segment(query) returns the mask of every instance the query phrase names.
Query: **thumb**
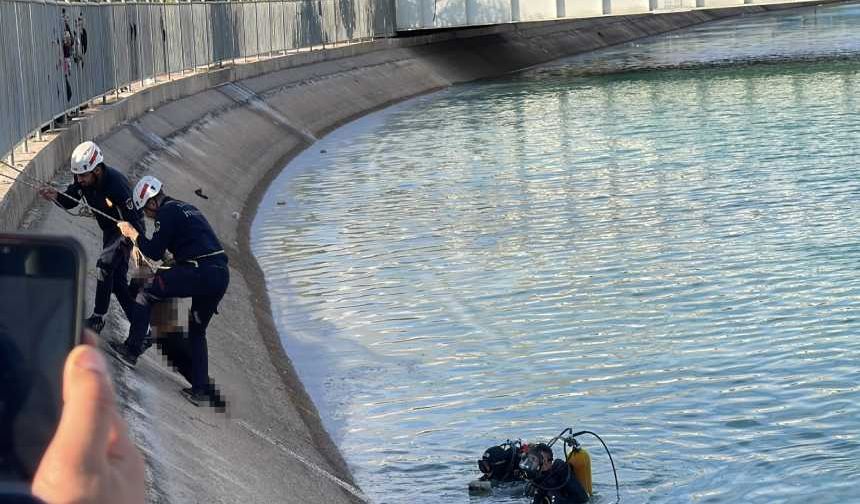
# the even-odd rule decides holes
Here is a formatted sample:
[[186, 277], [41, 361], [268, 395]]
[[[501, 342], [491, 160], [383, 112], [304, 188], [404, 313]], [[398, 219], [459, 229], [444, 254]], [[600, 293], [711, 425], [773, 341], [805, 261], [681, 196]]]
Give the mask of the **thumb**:
[[105, 360], [100, 351], [90, 345], [79, 345], [68, 356], [64, 370], [63, 387], [64, 408], [58, 429], [48, 451], [58, 448], [68, 459], [70, 464], [88, 464], [97, 463], [105, 458], [115, 409], [114, 397]]

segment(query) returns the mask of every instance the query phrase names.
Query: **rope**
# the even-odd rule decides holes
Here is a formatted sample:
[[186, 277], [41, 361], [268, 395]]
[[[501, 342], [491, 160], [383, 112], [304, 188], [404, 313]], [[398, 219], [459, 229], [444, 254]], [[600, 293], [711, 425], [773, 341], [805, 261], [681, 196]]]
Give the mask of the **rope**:
[[12, 165], [0, 159], [0, 163], [1, 163], [10, 169], [16, 172], [20, 175], [24, 177], [34, 181], [45, 185], [49, 185], [48, 183], [40, 179], [31, 176], [27, 174], [23, 171]]

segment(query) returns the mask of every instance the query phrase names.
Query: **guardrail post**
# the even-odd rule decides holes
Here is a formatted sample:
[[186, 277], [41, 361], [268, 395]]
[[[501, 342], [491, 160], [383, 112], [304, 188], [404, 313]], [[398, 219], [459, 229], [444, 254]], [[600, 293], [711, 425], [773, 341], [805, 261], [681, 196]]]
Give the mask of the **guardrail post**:
[[157, 82], [157, 73], [155, 52], [154, 47], [155, 43], [154, 34], [154, 27], [152, 17], [152, 4], [153, 0], [147, 0], [147, 8], [150, 28], [149, 32], [150, 36], [151, 61], [151, 65], [153, 82], [155, 85]]
[[196, 34], [196, 28], [194, 12], [194, 5], [192, 0], [189, 0], [189, 2], [191, 13], [191, 42], [192, 62], [191, 73], [195, 73], [197, 70], [196, 45], [197, 45]]
[[[164, 54], [164, 59], [166, 67], [165, 69], [168, 75], [168, 81], [172, 81], [171, 61], [170, 46], [170, 39], [168, 36], [164, 36], [163, 41], [163, 45], [162, 50]], [[161, 9], [160, 7], [161, 17], [160, 28], [163, 29], [165, 22], [167, 10], [166, 11], [165, 0], [161, 0]]]
[[232, 4], [232, 0], [228, 0], [227, 7], [228, 5], [228, 25], [230, 41], [231, 53], [231, 64], [235, 67], [236, 54], [234, 30], [234, 10]]
[[246, 63], [248, 58], [248, 51], [247, 36], [246, 21], [245, 16], [246, 14], [244, 4], [244, 0], [240, 0], [241, 11], [242, 15], [242, 26], [243, 46], [245, 54], [243, 56], [243, 63]]
[[184, 75], [185, 71], [184, 58], [184, 41], [182, 25], [182, 5], [181, 0], [176, 3], [177, 14], [179, 21], [180, 52], [181, 61], [180, 62], [181, 75]]
[[[114, 76], [113, 84], [115, 96], [116, 100], [119, 100], [119, 80], [117, 72], [116, 47], [112, 45], [112, 50], [110, 51], [112, 60], [112, 65]], [[115, 9], [112, 7], [108, 7], [110, 14], [110, 19], [111, 29], [113, 33], [117, 33], [116, 27], [115, 14]]]
[[259, 14], [256, 3], [255, 1], [254, 6], [255, 32], [256, 44], [256, 53], [255, 55], [258, 61], [261, 55], [260, 46], [259, 21]]
[[[103, 87], [107, 86], [108, 80], [106, 72], [107, 63], [103, 61], [100, 66], [101, 66], [101, 75]], [[106, 104], [107, 95], [109, 94], [109, 88], [103, 88], [104, 94], [103, 92], [101, 96], [102, 100], [102, 104]], [[101, 40], [105, 39], [103, 35], [98, 38]]]
[[[18, 4], [14, 4], [15, 20], [16, 42], [18, 56], [18, 64], [19, 68], [18, 73], [19, 81], [20, 85], [19, 94], [21, 104], [20, 117], [20, 122], [22, 126], [21, 131], [27, 131], [28, 125], [26, 119], [27, 113], [24, 95], [26, 89], [23, 77], [23, 56], [21, 51], [20, 20], [18, 14]], [[27, 140], [28, 134], [25, 134], [23, 144], [23, 152], [28, 153], [28, 147]]]
[[[28, 4], [29, 17], [30, 21], [30, 30], [31, 46], [34, 50], [36, 47], [36, 43], [33, 25], [33, 17], [32, 4]], [[42, 111], [42, 100], [37, 98], [36, 102], [38, 118], [37, 122], [41, 122], [43, 116]], [[41, 142], [42, 138], [41, 125], [37, 128], [36, 137], [37, 141]], [[38, 71], [36, 58], [32, 58], [33, 67], [34, 71], [33, 75], [37, 75]]]
[[201, 4], [203, 8], [203, 39], [204, 53], [203, 64], [208, 71], [210, 67], [209, 62], [210, 61], [209, 54], [209, 21], [210, 17], [207, 6], [208, 4], [204, 2]]
[[288, 52], [287, 29], [287, 7], [286, 9], [287, 4], [282, 4], [283, 7], [282, 12], [282, 27], [284, 43], [284, 49], [283, 53], [285, 56]]
[[206, 3], [204, 6], [204, 11], [206, 22], [205, 39], [206, 37], [206, 55], [207, 69], [214, 65], [215, 57], [215, 52], [213, 36], [214, 32], [212, 9], [211, 4]]
[[272, 16], [272, 4], [271, 0], [267, 1], [268, 11], [268, 18], [270, 30], [269, 36], [270, 34], [269, 45], [270, 45], [269, 58], [273, 57], [274, 33], [274, 24]]
[[141, 90], [143, 89], [144, 85], [144, 74], [143, 67], [144, 67], [142, 59], [142, 37], [140, 31], [140, 25], [139, 5], [135, 4], [135, 16], [136, 26], [135, 30], [137, 43], [137, 59]]

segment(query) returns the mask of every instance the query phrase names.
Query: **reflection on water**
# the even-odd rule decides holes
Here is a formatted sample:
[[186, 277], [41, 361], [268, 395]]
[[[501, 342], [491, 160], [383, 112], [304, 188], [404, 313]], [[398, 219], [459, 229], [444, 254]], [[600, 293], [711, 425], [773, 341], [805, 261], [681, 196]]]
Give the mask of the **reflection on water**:
[[[339, 130], [296, 159], [270, 189], [255, 223], [253, 248], [264, 270], [283, 341], [363, 489], [378, 502], [467, 502], [466, 483], [476, 476], [475, 460], [489, 445], [509, 438], [546, 439], [568, 425], [597, 431], [608, 442], [619, 469], [623, 502], [809, 502], [842, 502], [853, 499], [860, 439], [860, 312], [858, 275], [860, 212], [857, 32], [860, 8], [850, 5], [743, 18], [739, 23], [718, 23], [573, 59], [512, 78], [463, 86], [413, 101]], [[594, 440], [585, 440], [592, 452], [598, 502], [615, 502], [607, 457]], [[776, 57], [781, 63], [711, 67], [710, 63]], [[491, 503], [524, 500], [495, 496], [475, 500]], [[709, 65], [691, 68], [689, 62], [710, 54]]]

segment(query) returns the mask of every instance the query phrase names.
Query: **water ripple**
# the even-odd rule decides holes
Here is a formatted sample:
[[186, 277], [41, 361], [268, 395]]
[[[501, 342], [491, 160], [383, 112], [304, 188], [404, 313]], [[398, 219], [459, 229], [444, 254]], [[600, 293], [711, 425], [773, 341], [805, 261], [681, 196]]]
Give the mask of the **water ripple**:
[[[467, 502], [465, 484], [476, 475], [475, 459], [490, 445], [509, 438], [546, 439], [568, 425], [598, 431], [611, 447], [619, 468], [624, 502], [808, 502], [855, 501], [860, 407], [860, 285], [856, 273], [860, 250], [854, 236], [859, 228], [858, 101], [860, 5], [851, 4], [764, 15], [711, 24], [570, 59], [514, 77], [464, 86], [413, 101], [338, 130], [292, 163], [267, 194], [255, 223], [253, 248], [263, 270], [284, 344], [363, 489], [378, 502]], [[614, 489], [607, 459], [593, 440], [585, 440], [592, 452], [598, 502], [611, 502]], [[495, 495], [484, 502], [524, 502], [513, 495]]]

